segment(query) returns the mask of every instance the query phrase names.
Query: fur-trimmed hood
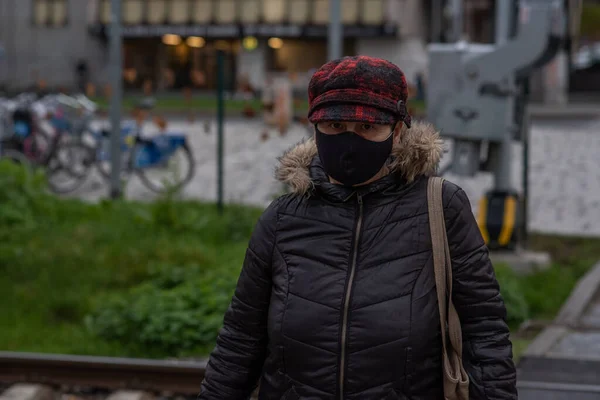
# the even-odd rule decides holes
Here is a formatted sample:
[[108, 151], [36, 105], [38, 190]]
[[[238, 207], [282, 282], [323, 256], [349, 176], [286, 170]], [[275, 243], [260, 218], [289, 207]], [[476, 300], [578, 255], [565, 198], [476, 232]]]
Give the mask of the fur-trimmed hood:
[[[417, 177], [423, 175], [431, 175], [436, 172], [443, 153], [443, 142], [433, 125], [422, 122], [414, 122], [409, 130], [403, 126], [399, 141], [394, 146], [389, 167], [391, 173], [399, 172], [405, 180], [410, 183]], [[300, 143], [282, 155], [279, 160], [275, 175], [278, 180], [288, 185], [295, 194], [307, 194], [315, 185], [310, 173], [311, 164], [317, 153], [317, 147], [315, 141], [311, 138]]]

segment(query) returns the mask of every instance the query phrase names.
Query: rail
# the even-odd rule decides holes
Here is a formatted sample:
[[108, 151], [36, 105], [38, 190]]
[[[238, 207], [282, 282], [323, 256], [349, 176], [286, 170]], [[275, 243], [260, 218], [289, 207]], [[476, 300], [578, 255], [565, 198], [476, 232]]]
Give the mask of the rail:
[[113, 389], [132, 389], [157, 392], [165, 392], [184, 395], [195, 395], [199, 393], [206, 366], [206, 361], [160, 360], [64, 355], [10, 352], [0, 352], [0, 383], [26, 382], [53, 385], [61, 385]]

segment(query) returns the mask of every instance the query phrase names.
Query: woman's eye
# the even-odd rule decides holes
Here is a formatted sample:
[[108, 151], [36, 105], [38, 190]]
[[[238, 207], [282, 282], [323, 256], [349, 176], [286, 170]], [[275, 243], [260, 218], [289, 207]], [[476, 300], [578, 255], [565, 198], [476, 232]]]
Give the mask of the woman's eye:
[[362, 127], [363, 130], [369, 130], [373, 128], [373, 126], [369, 124], [363, 124]]
[[330, 126], [334, 129], [339, 130], [337, 129], [342, 129], [343, 127], [341, 123], [332, 123]]

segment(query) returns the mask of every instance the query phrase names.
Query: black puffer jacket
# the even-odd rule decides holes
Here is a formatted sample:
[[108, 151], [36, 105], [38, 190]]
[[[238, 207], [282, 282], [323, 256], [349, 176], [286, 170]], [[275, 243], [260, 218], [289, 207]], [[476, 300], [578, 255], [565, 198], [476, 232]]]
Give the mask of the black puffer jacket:
[[[281, 180], [291, 185], [295, 193], [281, 197], [270, 205], [259, 221], [250, 242], [236, 291], [208, 365], [199, 400], [246, 400], [260, 378], [260, 399], [442, 400], [440, 321], [435, 288], [426, 198], [427, 176], [437, 167], [441, 154], [441, 141], [429, 125], [414, 124], [413, 128], [404, 132], [394, 150], [391, 174], [358, 190], [350, 190], [329, 183], [316, 155], [316, 147], [312, 140], [301, 144], [283, 156], [277, 174]], [[471, 378], [471, 400], [490, 399], [516, 399], [516, 375], [505, 317], [506, 313], [492, 266], [465, 193], [454, 184], [445, 183], [443, 192], [446, 222], [454, 272], [454, 300], [463, 328], [465, 366]]]

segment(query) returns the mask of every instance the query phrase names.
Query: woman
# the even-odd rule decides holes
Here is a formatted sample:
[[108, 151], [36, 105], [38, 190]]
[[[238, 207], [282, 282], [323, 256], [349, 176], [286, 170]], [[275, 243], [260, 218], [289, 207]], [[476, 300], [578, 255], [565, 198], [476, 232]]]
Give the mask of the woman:
[[[404, 75], [397, 66], [381, 59], [349, 56], [326, 64], [314, 74], [309, 86], [309, 120], [315, 125], [315, 139], [300, 144], [282, 157], [276, 175], [294, 191], [273, 202], [261, 217], [251, 238], [236, 291], [208, 365], [199, 400], [247, 399], [260, 379], [259, 399], [383, 399], [442, 400], [441, 336], [427, 210], [427, 176], [434, 174], [442, 154], [442, 143], [432, 126], [412, 122], [406, 111], [407, 87]], [[470, 379], [470, 399], [516, 399], [516, 376], [504, 305], [486, 247], [479, 232], [464, 190], [446, 181], [443, 188], [444, 210], [454, 278], [454, 301], [463, 329], [463, 360]]]

